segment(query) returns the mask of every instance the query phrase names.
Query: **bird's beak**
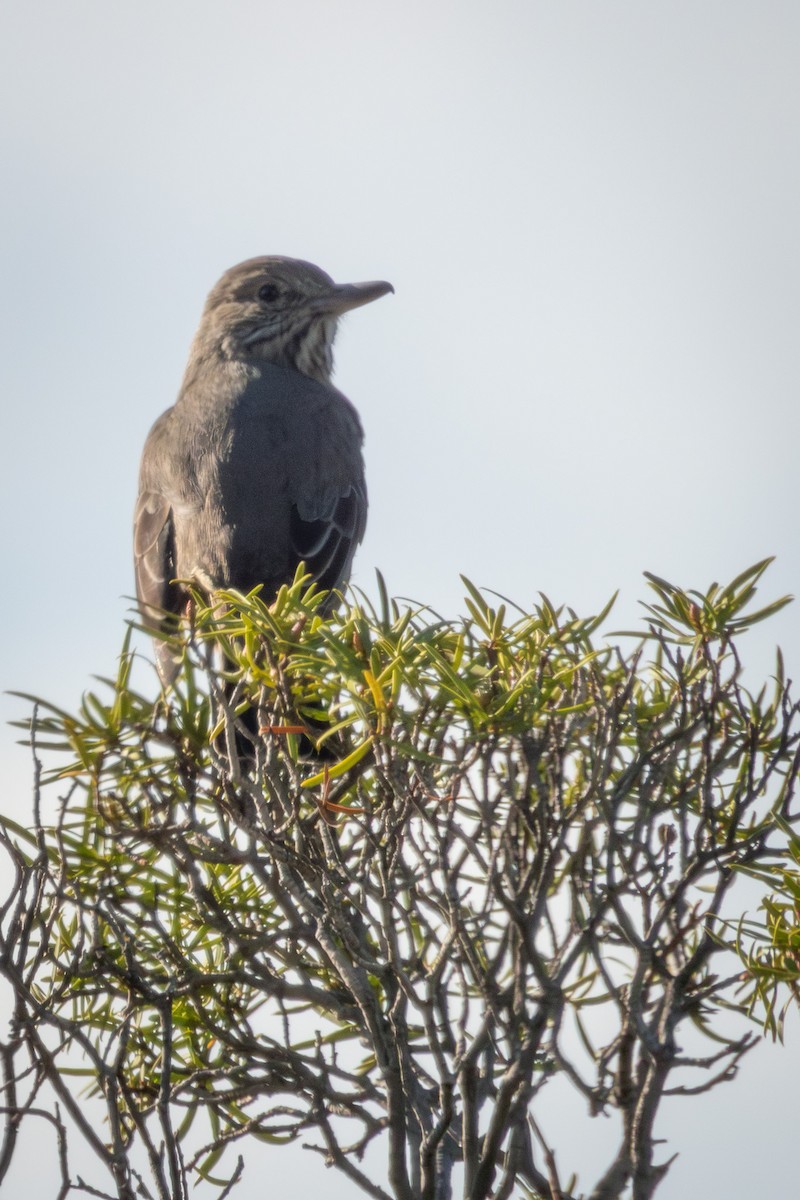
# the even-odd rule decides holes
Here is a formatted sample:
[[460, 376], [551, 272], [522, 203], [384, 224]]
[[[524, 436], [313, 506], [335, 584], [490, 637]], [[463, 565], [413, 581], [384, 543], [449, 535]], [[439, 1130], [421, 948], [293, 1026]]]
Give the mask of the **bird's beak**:
[[393, 286], [385, 281], [371, 281], [352, 284], [333, 284], [328, 291], [314, 299], [310, 304], [314, 311], [338, 316], [345, 312], [371, 302], [387, 294], [395, 292]]

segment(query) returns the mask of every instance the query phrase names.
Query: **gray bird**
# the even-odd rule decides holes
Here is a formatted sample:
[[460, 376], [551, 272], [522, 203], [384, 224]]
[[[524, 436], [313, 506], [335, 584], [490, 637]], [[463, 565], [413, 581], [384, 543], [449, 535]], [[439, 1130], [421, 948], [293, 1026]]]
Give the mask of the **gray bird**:
[[[208, 296], [176, 404], [154, 422], [143, 451], [134, 527], [136, 591], [144, 622], [153, 630], [171, 630], [187, 604], [186, 590], [174, 580], [186, 580], [205, 591], [230, 587], [246, 592], [262, 583], [266, 599], [291, 580], [301, 560], [322, 589], [338, 588], [348, 579], [355, 550], [365, 530], [367, 507], [360, 420], [352, 404], [331, 384], [333, 343], [339, 315], [394, 291], [385, 281], [338, 285], [318, 267], [300, 260], [274, 256], [251, 259], [227, 270]], [[157, 666], [165, 684], [174, 678], [178, 667], [167, 643], [156, 641]]]

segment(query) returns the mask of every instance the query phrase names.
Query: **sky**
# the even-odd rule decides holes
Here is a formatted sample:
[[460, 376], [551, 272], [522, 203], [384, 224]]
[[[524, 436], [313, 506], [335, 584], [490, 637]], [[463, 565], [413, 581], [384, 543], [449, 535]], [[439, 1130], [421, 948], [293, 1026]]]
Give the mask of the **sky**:
[[[340, 281], [389, 278], [397, 293], [348, 316], [338, 336], [336, 383], [358, 406], [365, 428], [371, 518], [353, 580], [373, 595], [375, 567], [393, 590], [453, 615], [463, 610], [460, 572], [528, 606], [540, 591], [588, 616], [620, 588], [612, 629], [638, 622], [644, 569], [699, 590], [773, 554], [760, 599], [800, 590], [797, 502], [800, 348], [800, 7], [792, 0], [676, 0], [664, 5], [592, 0], [292, 0], [139, 0], [133, 5], [90, 0], [6, 0], [0, 7], [0, 393], [4, 399], [0, 475], [4, 598], [0, 685], [74, 707], [94, 676], [113, 674], [133, 590], [130, 532], [139, 456], [151, 422], [173, 402], [205, 295], [223, 270], [248, 256], [278, 253], [312, 260]], [[800, 1031], [784, 1049], [758, 1048], [734, 1084], [670, 1114], [668, 1132], [681, 1156], [659, 1191], [660, 1200], [696, 1195], [787, 1194], [796, 1184], [796, 1092]], [[741, 650], [754, 679], [768, 675], [780, 642], [790, 676], [800, 671], [796, 604], [747, 637]], [[5, 723], [0, 736], [4, 810], [23, 820], [30, 806], [30, 762]], [[346, 1196], [344, 1182], [299, 1156], [280, 1193], [289, 1200], [323, 1181], [331, 1200]], [[3, 722], [26, 712], [19, 701], [3, 696]], [[262, 1194], [256, 1176], [236, 1191], [243, 1200]]]

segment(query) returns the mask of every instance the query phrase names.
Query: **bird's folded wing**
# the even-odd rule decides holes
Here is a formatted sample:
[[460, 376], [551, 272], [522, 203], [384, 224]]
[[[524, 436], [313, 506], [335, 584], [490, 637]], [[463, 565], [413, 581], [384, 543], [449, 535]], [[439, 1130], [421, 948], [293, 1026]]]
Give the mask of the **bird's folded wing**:
[[292, 509], [290, 527], [291, 550], [296, 563], [303, 561], [316, 582], [325, 590], [339, 588], [348, 579], [355, 549], [363, 536], [366, 524], [367, 504], [366, 489], [362, 480], [350, 485], [345, 494], [321, 496], [312, 503], [308, 500], [294, 505]]
[[175, 539], [171, 505], [164, 497], [154, 492], [144, 491], [139, 496], [134, 517], [134, 546], [136, 589], [143, 614], [150, 624], [160, 624], [157, 618], [159, 612], [166, 609], [172, 611], [176, 610], [174, 590], [169, 587], [171, 581], [175, 576]]

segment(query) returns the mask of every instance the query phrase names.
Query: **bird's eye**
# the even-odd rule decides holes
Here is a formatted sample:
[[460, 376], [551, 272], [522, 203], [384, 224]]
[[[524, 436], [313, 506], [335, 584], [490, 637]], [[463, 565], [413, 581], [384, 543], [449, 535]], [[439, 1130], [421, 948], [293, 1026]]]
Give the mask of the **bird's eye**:
[[280, 294], [279, 288], [274, 284], [270, 283], [266, 283], [259, 288], [258, 295], [259, 299], [267, 304], [275, 302], [278, 298]]

